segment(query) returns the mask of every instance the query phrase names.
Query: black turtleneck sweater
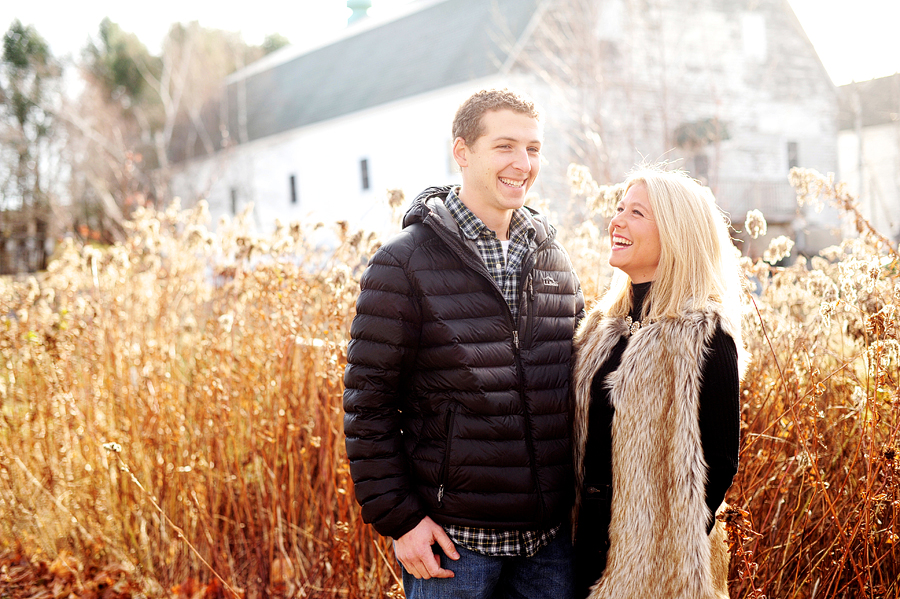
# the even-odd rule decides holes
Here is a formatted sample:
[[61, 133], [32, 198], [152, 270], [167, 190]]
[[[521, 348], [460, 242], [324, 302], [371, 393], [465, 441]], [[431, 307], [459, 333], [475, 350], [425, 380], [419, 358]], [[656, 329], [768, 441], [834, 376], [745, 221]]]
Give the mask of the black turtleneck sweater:
[[[715, 523], [714, 512], [721, 503], [737, 471], [740, 427], [739, 386], [736, 344], [719, 326], [709, 343], [709, 353], [703, 370], [699, 404], [699, 425], [704, 456], [709, 467], [705, 499], [709, 510], [708, 533]], [[577, 535], [579, 545], [586, 544], [595, 551], [605, 552], [608, 545], [608, 532], [610, 501], [612, 493], [612, 474], [611, 427], [614, 411], [609, 400], [609, 390], [604, 384], [606, 377], [618, 368], [630, 338], [622, 336], [606, 363], [601, 366], [592, 381], [589, 427], [584, 466], [585, 470], [583, 500]], [[633, 284], [633, 306], [630, 315], [634, 321], [640, 320], [642, 307], [651, 283]], [[599, 576], [596, 560], [588, 565], [594, 581]], [[585, 556], [593, 550], [575, 552]]]

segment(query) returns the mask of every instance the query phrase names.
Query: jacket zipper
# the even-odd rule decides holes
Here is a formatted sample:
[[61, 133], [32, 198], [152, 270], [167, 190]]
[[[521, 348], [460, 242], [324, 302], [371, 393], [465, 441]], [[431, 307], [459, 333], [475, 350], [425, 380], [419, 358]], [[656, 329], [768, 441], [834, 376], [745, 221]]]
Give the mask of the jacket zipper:
[[530, 411], [526, 399], [523, 367], [520, 353], [518, 332], [514, 330], [514, 338], [515, 356], [519, 398], [522, 405], [523, 413], [523, 417], [526, 427], [526, 433], [525, 437], [526, 445], [529, 455], [529, 460], [533, 479], [537, 493], [540, 521], [544, 521], [544, 514], [545, 504], [538, 474], [536, 450], [534, 444], [533, 425]]
[[[431, 225], [432, 230], [449, 246], [457, 248], [457, 255], [471, 268], [489, 281], [506, 308], [506, 314], [512, 330], [519, 398], [522, 406], [526, 429], [525, 437], [533, 479], [538, 497], [540, 520], [544, 520], [545, 505], [537, 468], [537, 458], [534, 444], [533, 425], [526, 398], [523, 368], [520, 352], [520, 343], [518, 327], [499, 287], [480, 259], [476, 260], [469, 250], [438, 222], [437, 226]], [[532, 273], [536, 255], [554, 241], [554, 235], [551, 229], [546, 239], [541, 242], [536, 249], [525, 257], [520, 274], [520, 290], [524, 279], [528, 279]], [[444, 477], [449, 473], [445, 471], [442, 475], [442, 481], [437, 492], [438, 506], [442, 508], [442, 501], [444, 493]], [[444, 469], [448, 471], [448, 460], [445, 459]], [[448, 459], [450, 442], [448, 437], [447, 455]], [[531, 341], [529, 332], [528, 347]]]
[[[534, 444], [533, 422], [526, 398], [524, 372], [520, 351], [519, 336], [517, 331], [514, 335], [515, 356], [518, 387], [518, 391], [523, 411], [523, 415], [526, 425], [526, 446], [529, 453], [532, 476], [535, 486], [538, 499], [540, 519], [542, 522], [545, 518], [545, 504], [538, 474], [537, 454]], [[552, 230], [543, 242], [531, 253], [523, 261], [520, 279], [520, 289], [527, 290], [523, 295], [526, 308], [526, 328], [525, 333], [527, 337], [524, 341], [524, 346], [529, 349], [532, 343], [533, 309], [533, 269], [537, 254], [550, 244], [554, 237]], [[520, 320], [522, 315], [520, 305]]]
[[456, 409], [451, 407], [448, 416], [447, 435], [447, 439], [441, 472], [440, 483], [437, 494], [437, 501], [438, 507], [442, 507], [445, 485], [449, 475], [449, 465], [451, 452], [451, 448], [456, 414]]

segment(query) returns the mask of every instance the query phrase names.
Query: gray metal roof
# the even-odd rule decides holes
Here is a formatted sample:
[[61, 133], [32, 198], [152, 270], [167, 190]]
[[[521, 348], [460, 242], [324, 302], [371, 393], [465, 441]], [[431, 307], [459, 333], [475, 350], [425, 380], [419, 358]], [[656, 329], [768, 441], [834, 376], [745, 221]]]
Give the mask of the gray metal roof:
[[839, 130], [852, 130], [856, 128], [857, 109], [860, 114], [862, 126], [870, 126], [900, 122], [900, 73], [871, 80], [842, 85], [838, 88], [839, 104]]
[[415, 95], [499, 73], [517, 42], [525, 33], [542, 0], [445, 0], [426, 5], [420, 10], [372, 28], [361, 28], [360, 32], [267, 69], [230, 82], [227, 88], [228, 124], [234, 138], [239, 138], [237, 93], [243, 84], [246, 95], [246, 140], [250, 141]]

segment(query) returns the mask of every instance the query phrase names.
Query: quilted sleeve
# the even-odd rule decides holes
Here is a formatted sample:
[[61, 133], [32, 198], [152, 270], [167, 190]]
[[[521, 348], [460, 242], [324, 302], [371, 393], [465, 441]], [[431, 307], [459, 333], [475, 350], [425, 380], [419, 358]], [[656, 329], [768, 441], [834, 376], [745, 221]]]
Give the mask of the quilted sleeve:
[[415, 354], [420, 328], [417, 304], [403, 264], [384, 246], [372, 258], [361, 279], [361, 290], [352, 324], [343, 394], [345, 440], [356, 497], [361, 506], [363, 519], [383, 535], [398, 538], [413, 528], [426, 515], [421, 501], [411, 484], [401, 431], [404, 396], [409, 384], [409, 374]]

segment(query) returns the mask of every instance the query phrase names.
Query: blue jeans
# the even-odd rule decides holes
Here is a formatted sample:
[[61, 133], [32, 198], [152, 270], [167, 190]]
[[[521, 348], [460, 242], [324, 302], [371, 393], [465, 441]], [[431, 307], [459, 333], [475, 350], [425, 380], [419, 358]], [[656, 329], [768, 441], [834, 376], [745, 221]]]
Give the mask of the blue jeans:
[[542, 599], [572, 599], [574, 590], [573, 581], [573, 553], [570, 538], [562, 529], [554, 540], [532, 557], [502, 557], [486, 556], [456, 545], [460, 560], [452, 560], [443, 555], [438, 546], [433, 547], [440, 557], [441, 567], [455, 572], [454, 578], [436, 579], [417, 579], [402, 568], [403, 584], [407, 599]]

